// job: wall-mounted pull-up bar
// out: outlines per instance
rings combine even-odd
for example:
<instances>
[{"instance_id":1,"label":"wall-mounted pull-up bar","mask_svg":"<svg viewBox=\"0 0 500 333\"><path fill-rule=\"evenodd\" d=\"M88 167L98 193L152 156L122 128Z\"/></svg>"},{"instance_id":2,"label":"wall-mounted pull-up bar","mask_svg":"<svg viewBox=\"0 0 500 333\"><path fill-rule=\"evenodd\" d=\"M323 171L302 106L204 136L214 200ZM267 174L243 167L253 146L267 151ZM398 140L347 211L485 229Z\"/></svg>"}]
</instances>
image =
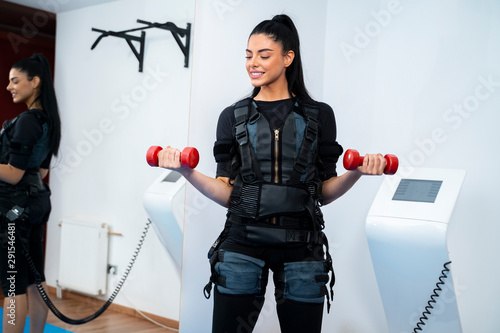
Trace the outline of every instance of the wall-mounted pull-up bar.
<instances>
[{"instance_id":1,"label":"wall-mounted pull-up bar","mask_svg":"<svg viewBox=\"0 0 500 333\"><path fill-rule=\"evenodd\" d=\"M139 62L139 72L142 72L143 68L144 56L145 34L143 30L153 28L158 28L166 30L169 30L180 48L185 58L184 67L188 67L189 61L189 55L191 28L191 24L187 23L186 29L178 28L173 22L159 23L153 23L141 20L137 20L138 23L148 25L145 27L136 28L117 32L112 31L108 31L92 28L92 30L101 33L94 43L91 48L93 50L104 37L112 36L122 38L124 38ZM141 35L140 37L128 34L129 32L133 32L136 31L141 31ZM134 41L139 43L139 50L131 43ZM185 37L185 44L182 43L181 37Z\"/></svg>"}]
</instances>

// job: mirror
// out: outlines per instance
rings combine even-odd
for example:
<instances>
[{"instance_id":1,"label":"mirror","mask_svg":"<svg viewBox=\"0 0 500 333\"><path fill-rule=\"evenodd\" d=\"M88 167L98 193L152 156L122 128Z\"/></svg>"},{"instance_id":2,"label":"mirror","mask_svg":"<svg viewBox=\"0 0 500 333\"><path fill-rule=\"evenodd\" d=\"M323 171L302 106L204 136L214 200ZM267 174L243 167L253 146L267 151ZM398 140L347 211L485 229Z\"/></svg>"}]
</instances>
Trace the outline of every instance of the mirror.
<instances>
[{"instance_id":1,"label":"mirror","mask_svg":"<svg viewBox=\"0 0 500 333\"><path fill-rule=\"evenodd\" d=\"M138 61L125 39L106 36L93 51L91 47L100 34L91 28L109 31L121 31L145 26L136 20L164 23L171 22L182 28L194 23L195 0L107 1L54 1L46 8L32 8L17 18L17 31L9 31L19 36L19 51L12 47L2 48L2 64L6 64L3 74L6 81L11 65L18 59L29 56L34 52L51 52L41 48L36 39L29 36L30 29L42 30L55 15L40 10L57 11L57 19L53 73L62 124L62 136L59 154L53 161L50 174L53 207L46 233L46 255L45 272L50 293L53 297L61 269L78 270L83 261L75 255L73 267L60 267L61 237L60 223L68 219L77 220L90 224L107 223L114 234L109 236L108 255L107 290L104 295L92 297L105 301L120 282L140 241L149 217L143 205L144 195L151 185L161 178L165 178L165 170L150 167L145 160L146 150L153 145L169 145L183 149L187 144L187 136L192 66L185 67L184 55L172 34L163 29L147 29L144 46L143 71L138 72ZM120 308L139 309L164 325L177 327L180 316L180 273L171 254L162 244L156 230L150 227L143 245L126 282L114 302ZM24 110L13 104L6 90L7 100L2 105L2 110L11 109L15 115ZM82 303L79 308L82 315L92 311ZM63 322L54 320L56 326L65 327ZM140 36L141 31L131 31L130 35ZM5 32L2 41L12 42L8 38ZM183 212L183 202L175 202ZM13 3L29 5L25 0Z\"/></svg>"}]
</instances>

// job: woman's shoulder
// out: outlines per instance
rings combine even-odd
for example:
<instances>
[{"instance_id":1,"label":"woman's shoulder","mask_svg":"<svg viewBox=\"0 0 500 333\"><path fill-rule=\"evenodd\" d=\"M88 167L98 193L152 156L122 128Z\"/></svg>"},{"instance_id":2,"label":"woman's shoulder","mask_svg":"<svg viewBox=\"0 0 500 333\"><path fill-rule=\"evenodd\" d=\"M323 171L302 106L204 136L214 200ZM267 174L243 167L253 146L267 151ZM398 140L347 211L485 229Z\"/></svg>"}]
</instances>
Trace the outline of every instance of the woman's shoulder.
<instances>
[{"instance_id":1,"label":"woman's shoulder","mask_svg":"<svg viewBox=\"0 0 500 333\"><path fill-rule=\"evenodd\" d=\"M324 102L317 102L318 104L319 109L322 111L333 112L333 111L332 107L328 104Z\"/></svg>"},{"instance_id":2,"label":"woman's shoulder","mask_svg":"<svg viewBox=\"0 0 500 333\"><path fill-rule=\"evenodd\" d=\"M46 117L44 111L39 109L31 109L23 112L17 117L17 122L25 122L42 123L46 121Z\"/></svg>"},{"instance_id":3,"label":"woman's shoulder","mask_svg":"<svg viewBox=\"0 0 500 333\"><path fill-rule=\"evenodd\" d=\"M224 108L220 114L219 115L219 122L222 121L231 121L235 118L234 115L235 103Z\"/></svg>"},{"instance_id":4,"label":"woman's shoulder","mask_svg":"<svg viewBox=\"0 0 500 333\"><path fill-rule=\"evenodd\" d=\"M308 106L317 108L321 111L331 111L332 109L330 105L325 102L318 101L310 99L306 100L303 100L299 99L299 104L301 104L305 106Z\"/></svg>"},{"instance_id":5,"label":"woman's shoulder","mask_svg":"<svg viewBox=\"0 0 500 333\"><path fill-rule=\"evenodd\" d=\"M325 118L329 118L333 116L334 112L331 106L327 103L314 100L309 100L305 101L300 101L298 102L304 106L309 106L309 107L318 109L318 117L320 120Z\"/></svg>"},{"instance_id":6,"label":"woman's shoulder","mask_svg":"<svg viewBox=\"0 0 500 333\"><path fill-rule=\"evenodd\" d=\"M16 117L12 125L14 133L32 133L38 135L42 130L43 125L46 121L45 115L42 110L33 109L29 110L23 112Z\"/></svg>"},{"instance_id":7,"label":"woman's shoulder","mask_svg":"<svg viewBox=\"0 0 500 333\"><path fill-rule=\"evenodd\" d=\"M234 122L235 118L235 116L234 112L236 108L243 107L249 105L252 100L253 99L249 97L237 101L223 109L219 116L219 120L224 119L229 121Z\"/></svg>"}]
</instances>

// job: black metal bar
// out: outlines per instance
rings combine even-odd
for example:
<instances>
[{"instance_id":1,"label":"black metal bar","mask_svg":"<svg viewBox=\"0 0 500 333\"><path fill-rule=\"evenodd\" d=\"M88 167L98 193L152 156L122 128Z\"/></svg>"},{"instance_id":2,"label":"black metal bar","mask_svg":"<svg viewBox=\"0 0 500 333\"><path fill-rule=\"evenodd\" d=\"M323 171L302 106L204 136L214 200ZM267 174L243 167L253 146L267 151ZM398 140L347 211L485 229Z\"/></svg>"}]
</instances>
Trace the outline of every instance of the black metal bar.
<instances>
[{"instance_id":1,"label":"black metal bar","mask_svg":"<svg viewBox=\"0 0 500 333\"><path fill-rule=\"evenodd\" d=\"M125 31L116 32L112 31L106 31L98 29L92 28L92 31L100 32L102 34L96 40L92 46L91 49L95 48L102 38L109 36L119 37L125 39L127 43L139 62L139 72L142 72L143 68L144 55L145 33L144 31L141 31L141 35L140 37L132 35L126 34ZM133 41L139 42L139 51L137 51L136 47L132 44L132 40Z\"/></svg>"},{"instance_id":2,"label":"black metal bar","mask_svg":"<svg viewBox=\"0 0 500 333\"><path fill-rule=\"evenodd\" d=\"M127 43L136 57L139 62L139 72L143 72L144 49L145 39L145 33L143 30L141 33L141 37L137 38L129 38L125 37ZM132 44L131 40L139 41L140 42L139 49L139 53L137 50L133 44Z\"/></svg>"},{"instance_id":3,"label":"black metal bar","mask_svg":"<svg viewBox=\"0 0 500 333\"><path fill-rule=\"evenodd\" d=\"M191 37L191 23L187 23L186 34L186 39L185 46L183 51L185 58L185 62L184 67L188 68L189 66L190 49Z\"/></svg>"},{"instance_id":4,"label":"black metal bar","mask_svg":"<svg viewBox=\"0 0 500 333\"><path fill-rule=\"evenodd\" d=\"M143 68L145 41L145 32L141 30L153 28L158 28L170 31L181 50L185 58L184 65L187 68L189 64L190 44L191 34L191 24L187 23L187 29L178 28L173 22L159 23L153 23L138 19L137 22L148 26L145 27L135 28L117 32L92 28L92 30L101 33L92 46L91 49L92 51L104 37L112 36L122 38L124 38L139 62L139 72L142 72ZM141 37L127 34L128 32L141 31ZM132 41L139 42L139 52L132 43ZM183 43L180 37L185 37L185 43Z\"/></svg>"},{"instance_id":5,"label":"black metal bar","mask_svg":"<svg viewBox=\"0 0 500 333\"><path fill-rule=\"evenodd\" d=\"M185 63L184 67L188 68L189 60L190 39L191 35L191 24L187 22L187 28L183 29L178 27L172 22L160 23L154 23L138 19L137 22L143 24L147 25L147 28L153 27L162 29L167 30L171 32L185 58ZM186 37L185 43L183 44L180 37Z\"/></svg>"}]
</instances>

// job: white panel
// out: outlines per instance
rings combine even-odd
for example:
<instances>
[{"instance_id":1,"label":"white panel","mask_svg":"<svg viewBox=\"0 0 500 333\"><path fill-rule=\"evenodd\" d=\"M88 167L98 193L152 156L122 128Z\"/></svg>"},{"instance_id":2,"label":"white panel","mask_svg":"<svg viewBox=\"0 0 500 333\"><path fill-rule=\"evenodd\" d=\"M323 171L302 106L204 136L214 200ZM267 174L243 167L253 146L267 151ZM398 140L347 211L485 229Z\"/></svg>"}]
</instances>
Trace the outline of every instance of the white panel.
<instances>
[{"instance_id":1,"label":"white panel","mask_svg":"<svg viewBox=\"0 0 500 333\"><path fill-rule=\"evenodd\" d=\"M89 222L68 219L61 222L61 230L60 265L58 283L59 287L91 295L100 295L106 293L107 270L108 246L108 236L109 228L107 224L99 222Z\"/></svg>"},{"instance_id":2,"label":"white panel","mask_svg":"<svg viewBox=\"0 0 500 333\"><path fill-rule=\"evenodd\" d=\"M398 218L448 223L450 219L456 201L466 173L465 170L421 168L415 168L410 176L404 177L398 174L385 179L377 194L368 214L370 216L385 216ZM408 201L392 200L398 186L402 179L423 180L442 181L441 187L434 203Z\"/></svg>"},{"instance_id":3,"label":"white panel","mask_svg":"<svg viewBox=\"0 0 500 333\"><path fill-rule=\"evenodd\" d=\"M446 243L446 234L447 224L441 223L383 217L368 217L367 222L367 236L374 268L382 301L384 306L388 327L390 333L411 332L417 325L439 279L445 263L449 261ZM446 272L447 278L441 278L443 285L439 284L442 291L437 291L436 303L431 303L434 309L429 309L428 320L422 320L421 328L425 327L425 332L461 332L460 322L451 272Z\"/></svg>"}]
</instances>

